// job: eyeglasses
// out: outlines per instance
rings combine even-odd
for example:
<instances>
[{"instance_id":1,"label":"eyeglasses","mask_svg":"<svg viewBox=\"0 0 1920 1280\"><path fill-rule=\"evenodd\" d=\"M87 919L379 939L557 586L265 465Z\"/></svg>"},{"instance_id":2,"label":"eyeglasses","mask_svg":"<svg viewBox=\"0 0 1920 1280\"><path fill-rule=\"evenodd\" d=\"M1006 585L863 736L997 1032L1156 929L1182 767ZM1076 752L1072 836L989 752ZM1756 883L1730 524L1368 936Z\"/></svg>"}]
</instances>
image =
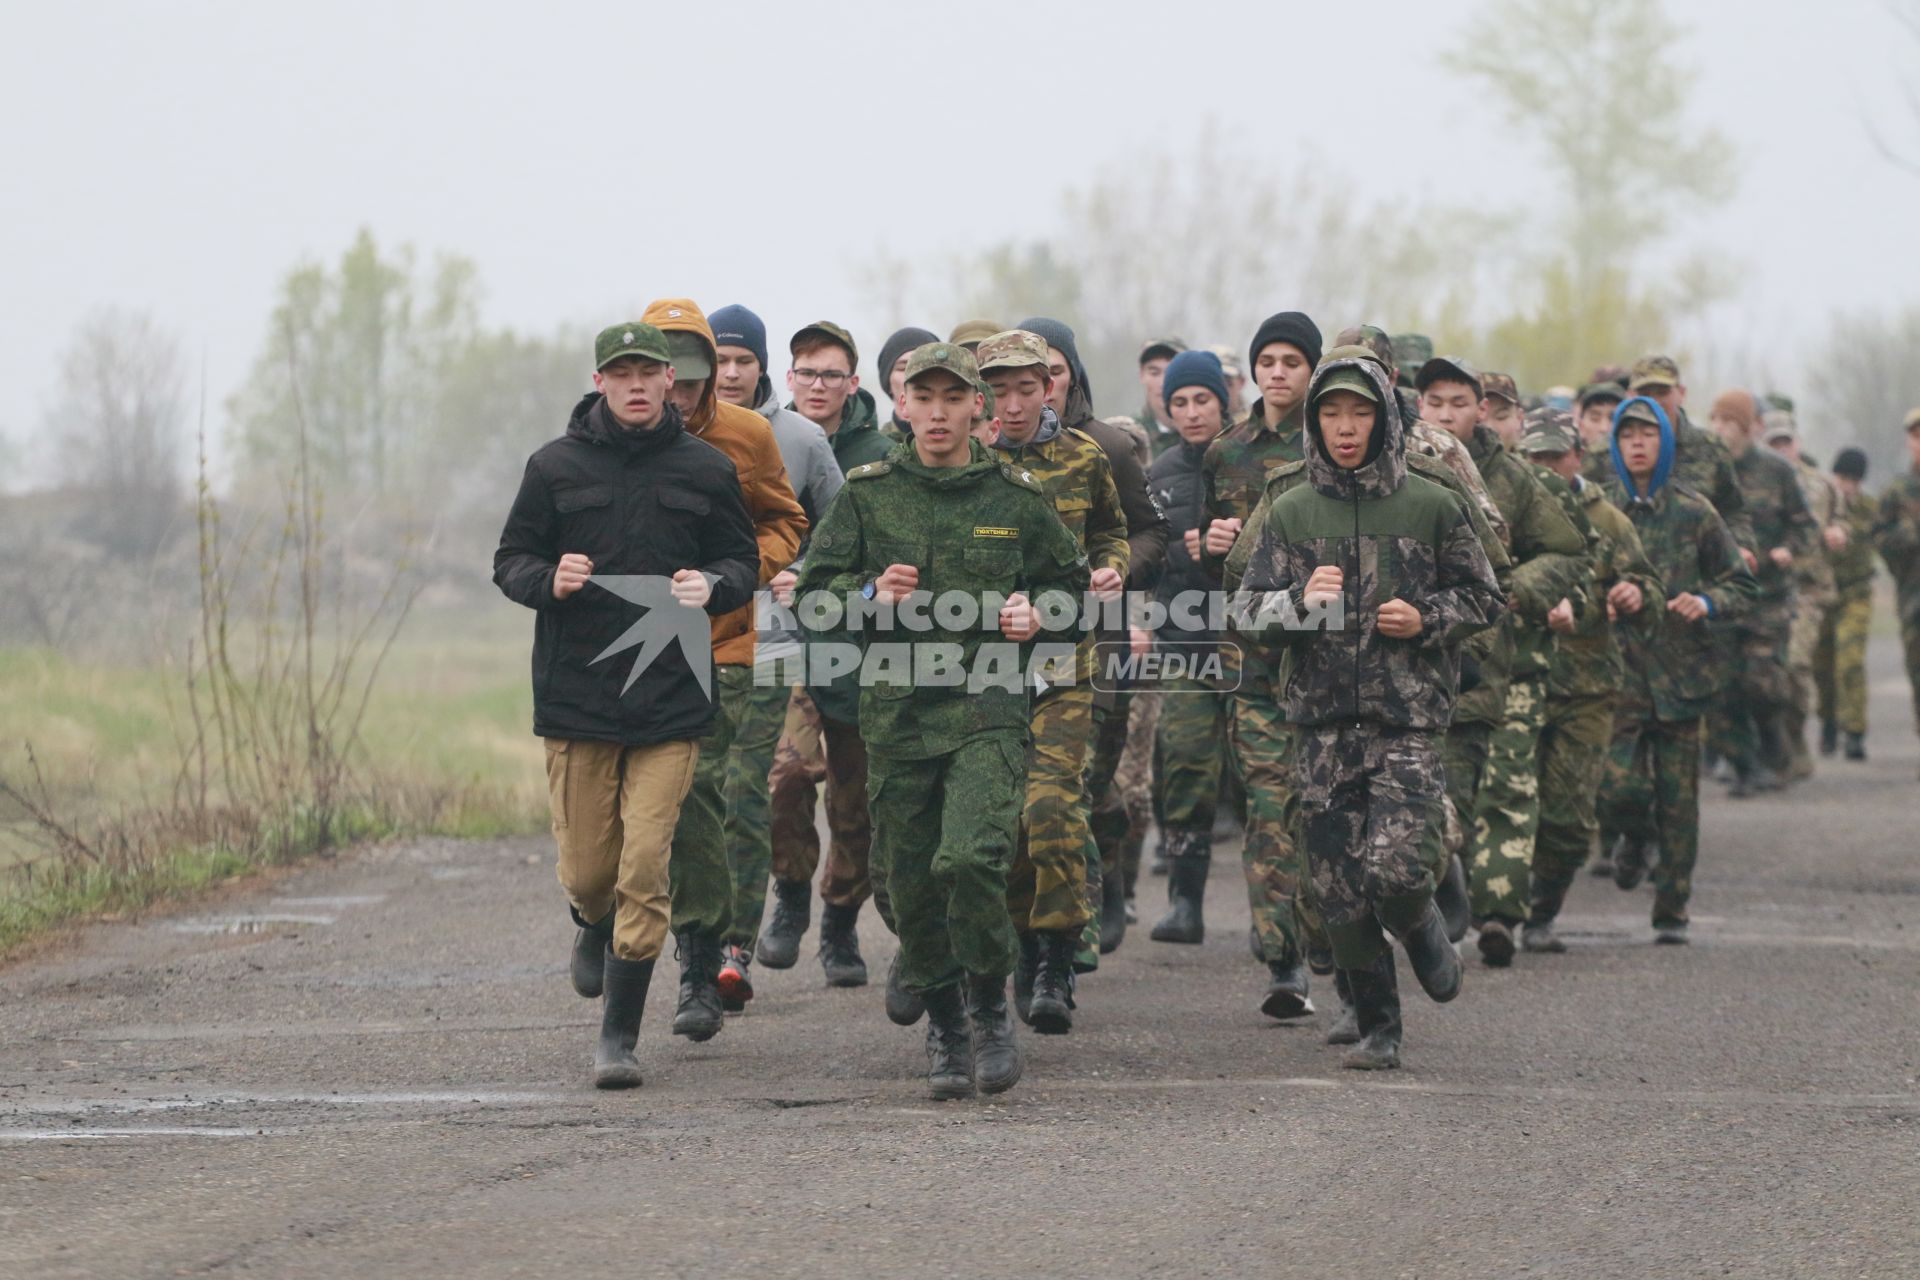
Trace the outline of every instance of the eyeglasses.
<instances>
[{"instance_id":1,"label":"eyeglasses","mask_svg":"<svg viewBox=\"0 0 1920 1280\"><path fill-rule=\"evenodd\" d=\"M827 388L836 388L846 382L851 375L847 372L835 370L819 370L807 368L793 368L790 373L796 383L803 385L818 384Z\"/></svg>"}]
</instances>

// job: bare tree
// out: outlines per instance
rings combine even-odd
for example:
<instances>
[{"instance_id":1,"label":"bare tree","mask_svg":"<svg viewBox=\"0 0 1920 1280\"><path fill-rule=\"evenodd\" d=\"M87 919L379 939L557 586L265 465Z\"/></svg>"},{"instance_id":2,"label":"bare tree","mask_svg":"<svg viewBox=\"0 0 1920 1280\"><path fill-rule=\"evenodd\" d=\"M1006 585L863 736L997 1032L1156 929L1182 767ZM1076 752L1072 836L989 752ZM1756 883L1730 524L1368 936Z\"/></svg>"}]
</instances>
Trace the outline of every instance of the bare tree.
<instances>
[{"instance_id":1,"label":"bare tree","mask_svg":"<svg viewBox=\"0 0 1920 1280\"><path fill-rule=\"evenodd\" d=\"M1920 0L1887 0L1886 10L1911 38L1912 47L1909 51L1910 65L1900 89L1909 120L1908 124L1913 136L1899 143L1889 137L1889 130L1874 120L1867 121L1869 137L1885 159L1897 167L1920 178Z\"/></svg>"},{"instance_id":2,"label":"bare tree","mask_svg":"<svg viewBox=\"0 0 1920 1280\"><path fill-rule=\"evenodd\" d=\"M177 341L148 314L103 308L79 323L61 360L57 394L45 424L44 447L50 451L58 478L77 492L81 505L75 534L118 555L147 558L158 551L169 529L181 520L185 408L185 369Z\"/></svg>"},{"instance_id":3,"label":"bare tree","mask_svg":"<svg viewBox=\"0 0 1920 1280\"><path fill-rule=\"evenodd\" d=\"M1920 346L1920 305L1892 315L1861 313L1838 317L1811 364L1814 411L1805 422L1810 442L1829 455L1841 446L1856 445L1867 453L1878 476L1894 474L1908 466L1901 424L1905 414L1920 403L1920 367L1911 356Z\"/></svg>"}]
</instances>

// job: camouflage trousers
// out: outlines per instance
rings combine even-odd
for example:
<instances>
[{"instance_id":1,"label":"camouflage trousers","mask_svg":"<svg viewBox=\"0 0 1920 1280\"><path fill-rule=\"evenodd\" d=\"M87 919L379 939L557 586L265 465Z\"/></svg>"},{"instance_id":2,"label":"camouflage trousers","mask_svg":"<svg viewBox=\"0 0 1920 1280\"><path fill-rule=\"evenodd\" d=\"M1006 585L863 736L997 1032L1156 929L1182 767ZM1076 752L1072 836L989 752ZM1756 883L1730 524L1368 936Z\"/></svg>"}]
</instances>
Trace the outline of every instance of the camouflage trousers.
<instances>
[{"instance_id":1,"label":"camouflage trousers","mask_svg":"<svg viewBox=\"0 0 1920 1280\"><path fill-rule=\"evenodd\" d=\"M1920 616L1910 614L1902 617L1901 630L1905 663L1912 693L1916 729L1920 731Z\"/></svg>"},{"instance_id":2,"label":"camouflage trousers","mask_svg":"<svg viewBox=\"0 0 1920 1280\"><path fill-rule=\"evenodd\" d=\"M1699 782L1702 721L1661 721L1634 715L1616 715L1598 810L1601 839L1608 849L1621 836L1658 845L1653 875L1655 895L1652 920L1655 926L1686 923L1699 839Z\"/></svg>"},{"instance_id":3,"label":"camouflage trousers","mask_svg":"<svg viewBox=\"0 0 1920 1280\"><path fill-rule=\"evenodd\" d=\"M744 718L752 685L752 668L741 665L715 665L712 670L716 699L714 725L701 743L698 760L674 830L669 867L672 933L677 936L692 931L727 939L732 927L734 893L725 832L725 788L728 758Z\"/></svg>"},{"instance_id":4,"label":"camouflage trousers","mask_svg":"<svg viewBox=\"0 0 1920 1280\"><path fill-rule=\"evenodd\" d=\"M1126 738L1115 773L1114 785L1119 792L1127 817L1127 830L1120 854L1120 864L1130 898L1134 894L1145 837L1157 818L1153 796L1159 718L1162 702L1161 691L1134 691L1128 698Z\"/></svg>"},{"instance_id":5,"label":"camouflage trousers","mask_svg":"<svg viewBox=\"0 0 1920 1280\"><path fill-rule=\"evenodd\" d=\"M754 680L736 695L734 739L727 754L723 784L724 830L732 888L731 922L725 942L750 949L756 944L763 914L771 864L771 767L792 694L788 687L779 683Z\"/></svg>"},{"instance_id":6,"label":"camouflage trousers","mask_svg":"<svg viewBox=\"0 0 1920 1280\"><path fill-rule=\"evenodd\" d=\"M1471 910L1476 920L1499 919L1512 923L1525 919L1531 894L1531 871L1541 806L1538 761L1547 715L1545 676L1512 678L1506 691L1502 723L1494 728L1488 740L1486 761L1472 812L1472 828L1468 837Z\"/></svg>"},{"instance_id":7,"label":"camouflage trousers","mask_svg":"<svg viewBox=\"0 0 1920 1280\"><path fill-rule=\"evenodd\" d=\"M1730 677L1708 719L1709 743L1743 775L1759 764L1780 773L1789 767L1781 721L1794 702L1793 681L1787 664L1787 647L1791 625L1790 606L1777 602L1762 605L1755 613L1724 628L1718 636L1718 652Z\"/></svg>"},{"instance_id":8,"label":"camouflage trousers","mask_svg":"<svg viewBox=\"0 0 1920 1280\"><path fill-rule=\"evenodd\" d=\"M1835 607L1825 615L1812 660L1817 712L1821 721L1834 721L1842 732L1864 734L1867 728L1866 646L1872 618L1872 591L1844 591Z\"/></svg>"},{"instance_id":9,"label":"camouflage trousers","mask_svg":"<svg viewBox=\"0 0 1920 1280\"><path fill-rule=\"evenodd\" d=\"M1285 721L1270 682L1255 679L1251 688L1244 685L1229 696L1229 741L1236 770L1244 783L1247 800L1247 823L1242 855L1252 917L1265 961L1281 963L1298 962L1302 953L1294 913L1300 878L1300 857L1295 835L1299 802L1293 776L1293 733Z\"/></svg>"},{"instance_id":10,"label":"camouflage trousers","mask_svg":"<svg viewBox=\"0 0 1920 1280\"><path fill-rule=\"evenodd\" d=\"M1017 943L1006 904L1008 868L1012 860L1026 787L1025 749L1021 739L1004 733L973 737L951 752L927 758L893 758L875 751L868 756L868 787L874 839L874 863L884 867L900 945L902 984L921 994L956 982L966 974L1003 977L1013 970Z\"/></svg>"},{"instance_id":11,"label":"camouflage trousers","mask_svg":"<svg viewBox=\"0 0 1920 1280\"><path fill-rule=\"evenodd\" d=\"M1614 695L1589 694L1570 697L1549 696L1538 758L1539 822L1534 848L1529 919L1538 922L1554 920L1577 873L1589 857L1598 832L1597 795L1604 776L1613 727Z\"/></svg>"},{"instance_id":12,"label":"camouflage trousers","mask_svg":"<svg viewBox=\"0 0 1920 1280\"><path fill-rule=\"evenodd\" d=\"M1163 793L1161 821L1163 831L1211 831L1220 797L1222 769L1226 758L1228 696L1206 683L1185 679L1167 682L1159 715L1156 749L1156 769Z\"/></svg>"},{"instance_id":13,"label":"camouflage trousers","mask_svg":"<svg viewBox=\"0 0 1920 1280\"><path fill-rule=\"evenodd\" d=\"M1079 931L1089 920L1087 897L1087 849L1091 840L1086 774L1094 737L1092 685L1081 683L1051 689L1034 703L1030 716L1026 791L1020 836L1007 883L1007 906L1017 932Z\"/></svg>"},{"instance_id":14,"label":"camouflage trousers","mask_svg":"<svg viewBox=\"0 0 1920 1280\"><path fill-rule=\"evenodd\" d=\"M817 789L824 780L829 841L820 888L822 901L839 906L858 906L872 894L884 920L891 920L882 874L871 865L872 837L867 791L868 754L857 727L823 717L803 689L793 691L770 776L772 873L776 879L806 883L823 864L816 823Z\"/></svg>"},{"instance_id":15,"label":"camouflage trousers","mask_svg":"<svg viewBox=\"0 0 1920 1280\"><path fill-rule=\"evenodd\" d=\"M1815 706L1817 695L1814 662L1820 639L1829 619L1838 610L1838 599L1830 594L1823 598L1803 592L1795 609L1788 637L1787 659L1792 688L1791 703L1781 717L1786 752L1796 777L1809 776L1813 770L1811 754L1806 739L1806 723Z\"/></svg>"},{"instance_id":16,"label":"camouflage trousers","mask_svg":"<svg viewBox=\"0 0 1920 1280\"><path fill-rule=\"evenodd\" d=\"M1336 966L1345 969L1367 968L1387 947L1382 929L1398 935L1418 921L1433 896L1434 880L1422 861L1420 846L1443 796L1437 742L1429 732L1368 724L1315 726L1295 729L1295 769L1302 815L1301 832L1312 898L1318 903Z\"/></svg>"},{"instance_id":17,"label":"camouflage trousers","mask_svg":"<svg viewBox=\"0 0 1920 1280\"><path fill-rule=\"evenodd\" d=\"M1125 875L1123 862L1132 822L1126 807L1120 769L1129 737L1131 693L1121 692L1107 706L1096 701L1094 708L1094 741L1088 765L1087 786L1090 834L1095 844L1095 859L1102 875ZM1135 844L1136 867L1138 848Z\"/></svg>"}]
</instances>

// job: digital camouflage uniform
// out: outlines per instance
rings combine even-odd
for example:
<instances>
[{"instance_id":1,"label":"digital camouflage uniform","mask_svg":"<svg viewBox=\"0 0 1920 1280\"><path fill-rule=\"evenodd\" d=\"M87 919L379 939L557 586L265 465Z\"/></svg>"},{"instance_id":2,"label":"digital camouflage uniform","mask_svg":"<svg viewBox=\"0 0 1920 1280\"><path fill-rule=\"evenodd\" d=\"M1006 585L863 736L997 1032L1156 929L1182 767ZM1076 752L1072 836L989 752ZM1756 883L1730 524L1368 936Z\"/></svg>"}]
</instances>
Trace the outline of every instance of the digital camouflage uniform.
<instances>
[{"instance_id":1,"label":"digital camouflage uniform","mask_svg":"<svg viewBox=\"0 0 1920 1280\"><path fill-rule=\"evenodd\" d=\"M1864 735L1867 729L1866 650L1872 615L1874 568L1873 528L1880 507L1867 494L1859 493L1845 503L1844 519L1849 535L1846 546L1829 554L1835 582L1836 606L1827 614L1815 653L1814 664L1819 718L1847 734Z\"/></svg>"},{"instance_id":2,"label":"digital camouflage uniform","mask_svg":"<svg viewBox=\"0 0 1920 1280\"><path fill-rule=\"evenodd\" d=\"M1920 728L1920 468L1895 476L1882 495L1872 537L1894 579L1897 611L1907 673L1911 683L1916 726ZM1908 417L1909 432L1920 426L1920 409Z\"/></svg>"},{"instance_id":3,"label":"digital camouflage uniform","mask_svg":"<svg viewBox=\"0 0 1920 1280\"><path fill-rule=\"evenodd\" d=\"M1370 967L1386 949L1381 929L1397 935L1412 927L1429 908L1434 882L1420 851L1441 800L1437 738L1451 716L1458 676L1457 646L1470 632L1488 625L1502 612L1499 587L1464 502L1408 468L1402 420L1385 371L1371 355L1340 358L1338 350L1322 360L1309 393L1307 483L1269 487L1242 581L1246 593L1295 606L1314 568L1325 562L1343 567L1343 613L1337 629L1278 628L1264 632L1287 646L1280 679L1285 717L1294 728L1307 869L1338 967L1351 970ZM1311 407L1329 388L1370 385L1378 411L1374 449L1366 463L1351 471L1338 469L1320 448ZM1379 607L1395 597L1415 606L1424 620L1421 635L1407 640L1384 639L1375 630Z\"/></svg>"},{"instance_id":4,"label":"digital camouflage uniform","mask_svg":"<svg viewBox=\"0 0 1920 1280\"><path fill-rule=\"evenodd\" d=\"M1025 680L974 688L912 680L895 672L882 681L869 674L860 693L859 722L868 750L868 786L877 865L884 865L901 945L901 984L922 994L949 987L967 974L1002 978L1014 969L1015 938L1006 906L1007 883L1025 791L1029 701ZM934 468L922 464L911 445L901 445L883 461L856 468L815 536L798 590L855 597L892 563L911 564L920 570L918 589L935 599L945 592L963 593L997 609L989 593L1025 592L1038 607L1053 602L1075 617L1089 578L1085 558L1037 483L1015 464L996 459L976 440L962 466ZM929 610L930 629L887 632L869 628L866 651L907 638L918 660L939 644L961 670L978 675L980 646L1004 642L981 625L950 630ZM930 344L917 352L909 373L936 366L972 380L972 360L948 344ZM1032 646L1020 645L1022 664Z\"/></svg>"},{"instance_id":5,"label":"digital camouflage uniform","mask_svg":"<svg viewBox=\"0 0 1920 1280\"><path fill-rule=\"evenodd\" d=\"M1559 633L1547 683L1546 717L1538 749L1539 817L1532 864L1529 924L1543 924L1555 920L1571 884L1597 837L1596 801L1611 740L1617 691L1624 674L1615 627L1645 630L1660 625L1665 597L1661 580L1647 559L1631 520L1582 477L1574 492L1595 539L1593 588L1585 607L1577 612L1573 633ZM1530 431L1522 446L1530 452L1557 452L1573 446L1579 437L1570 415L1560 412L1552 434ZM1638 613L1610 621L1606 594L1622 581L1639 588L1643 603Z\"/></svg>"},{"instance_id":6,"label":"digital camouflage uniform","mask_svg":"<svg viewBox=\"0 0 1920 1280\"><path fill-rule=\"evenodd\" d=\"M1717 693L1715 646L1707 621L1735 619L1749 607L1758 588L1729 529L1710 503L1673 479L1674 439L1663 410L1645 397L1631 397L1616 410L1615 434L1625 418L1644 413L1658 420L1662 443L1660 461L1643 491L1616 476L1605 496L1628 515L1669 602L1681 593L1700 594L1710 602L1710 618L1691 623L1663 608L1656 625L1618 630L1624 670L1598 813L1602 839L1610 848L1618 837L1656 848L1654 926L1685 926L1699 839L1700 720Z\"/></svg>"},{"instance_id":7,"label":"digital camouflage uniform","mask_svg":"<svg viewBox=\"0 0 1920 1280\"><path fill-rule=\"evenodd\" d=\"M1833 480L1803 459L1792 462L1815 527L1810 548L1795 560L1793 575L1797 598L1787 646L1788 667L1792 683L1792 700L1784 722L1785 744L1795 778L1812 774L1811 754L1806 739L1806 722L1816 703L1814 661L1821 639L1839 605L1833 562L1824 538L1825 530L1846 525L1841 496Z\"/></svg>"}]
</instances>

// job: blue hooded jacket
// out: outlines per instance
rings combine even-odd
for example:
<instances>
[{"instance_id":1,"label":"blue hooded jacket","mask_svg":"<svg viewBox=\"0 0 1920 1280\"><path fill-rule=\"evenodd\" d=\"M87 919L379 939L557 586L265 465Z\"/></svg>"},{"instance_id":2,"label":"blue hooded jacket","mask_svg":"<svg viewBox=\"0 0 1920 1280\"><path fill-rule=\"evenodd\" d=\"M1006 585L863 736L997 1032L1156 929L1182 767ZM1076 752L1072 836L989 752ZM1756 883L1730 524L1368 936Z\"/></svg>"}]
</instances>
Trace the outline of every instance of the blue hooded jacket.
<instances>
[{"instance_id":1,"label":"blue hooded jacket","mask_svg":"<svg viewBox=\"0 0 1920 1280\"><path fill-rule=\"evenodd\" d=\"M1676 437L1671 423L1663 408L1655 400L1642 396L1633 396L1618 405L1613 413L1610 441L1610 452L1615 472L1628 494L1640 501L1650 501L1666 486L1674 465L1676 453ZM1624 409L1633 404L1644 404L1652 410L1658 423L1661 443L1659 456L1645 494L1640 493L1627 469L1618 444L1618 435Z\"/></svg>"}]
</instances>

